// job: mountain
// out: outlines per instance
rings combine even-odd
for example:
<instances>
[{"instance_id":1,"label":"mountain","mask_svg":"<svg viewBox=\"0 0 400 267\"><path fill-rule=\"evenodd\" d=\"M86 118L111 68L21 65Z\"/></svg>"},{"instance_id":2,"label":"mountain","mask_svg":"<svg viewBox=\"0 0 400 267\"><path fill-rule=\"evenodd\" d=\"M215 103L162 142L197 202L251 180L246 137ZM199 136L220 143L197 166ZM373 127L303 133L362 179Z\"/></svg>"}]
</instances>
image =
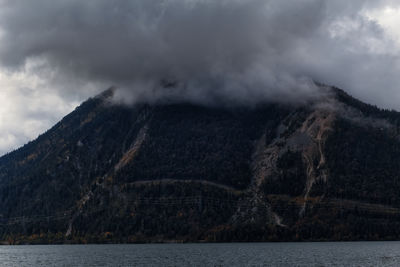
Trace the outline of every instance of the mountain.
<instances>
[{"instance_id":1,"label":"mountain","mask_svg":"<svg viewBox=\"0 0 400 267\"><path fill-rule=\"evenodd\" d=\"M230 241L347 240L391 240L400 238L400 113L381 109L361 102L337 88L330 87L325 96L301 105L268 104L249 107L209 107L190 104L138 104L134 106L115 105L112 101L114 90L109 90L87 101L45 133L26 145L0 158L0 239L5 243L165 242Z\"/></svg>"}]
</instances>

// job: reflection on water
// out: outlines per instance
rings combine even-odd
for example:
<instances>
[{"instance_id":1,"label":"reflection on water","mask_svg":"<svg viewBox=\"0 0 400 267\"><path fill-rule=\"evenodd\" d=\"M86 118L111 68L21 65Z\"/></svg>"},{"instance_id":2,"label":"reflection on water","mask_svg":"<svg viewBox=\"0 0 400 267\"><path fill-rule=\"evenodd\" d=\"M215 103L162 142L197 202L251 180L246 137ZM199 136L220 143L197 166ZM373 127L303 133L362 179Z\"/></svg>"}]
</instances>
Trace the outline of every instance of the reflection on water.
<instances>
[{"instance_id":1,"label":"reflection on water","mask_svg":"<svg viewBox=\"0 0 400 267\"><path fill-rule=\"evenodd\" d=\"M400 242L327 242L325 243L243 243L221 244L155 244L133 245L60 245L38 246L0 246L0 266L231 266L359 266L400 266Z\"/></svg>"}]
</instances>

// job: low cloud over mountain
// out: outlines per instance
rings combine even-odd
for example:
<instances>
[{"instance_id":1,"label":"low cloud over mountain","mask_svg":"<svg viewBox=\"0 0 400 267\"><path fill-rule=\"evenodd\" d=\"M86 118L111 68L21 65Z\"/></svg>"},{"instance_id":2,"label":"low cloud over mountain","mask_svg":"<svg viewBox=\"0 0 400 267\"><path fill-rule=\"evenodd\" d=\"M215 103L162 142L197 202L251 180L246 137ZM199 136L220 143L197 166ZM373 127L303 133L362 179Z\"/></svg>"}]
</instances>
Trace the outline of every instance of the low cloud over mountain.
<instances>
[{"instance_id":1,"label":"low cloud over mountain","mask_svg":"<svg viewBox=\"0 0 400 267\"><path fill-rule=\"evenodd\" d=\"M114 85L122 89L124 99L130 102L169 100L177 101L186 100L203 103L217 103L251 104L262 101L300 101L316 95L316 89L312 81L317 81L342 87L361 99L384 107L399 108L400 93L397 87L399 83L399 46L395 37L389 34L378 20L370 16L387 8L397 9L395 1L346 1L302 0L296 1L266 0L183 0L124 1L120 0L70 0L54 1L0 0L0 63L2 72L20 75L30 81L27 86L38 95L47 93L70 103L92 95L94 91ZM22 94L19 85L7 95L7 100L12 102ZM34 79L41 80L41 85L35 84ZM5 83L5 78L0 81L3 87Z\"/></svg>"}]
</instances>

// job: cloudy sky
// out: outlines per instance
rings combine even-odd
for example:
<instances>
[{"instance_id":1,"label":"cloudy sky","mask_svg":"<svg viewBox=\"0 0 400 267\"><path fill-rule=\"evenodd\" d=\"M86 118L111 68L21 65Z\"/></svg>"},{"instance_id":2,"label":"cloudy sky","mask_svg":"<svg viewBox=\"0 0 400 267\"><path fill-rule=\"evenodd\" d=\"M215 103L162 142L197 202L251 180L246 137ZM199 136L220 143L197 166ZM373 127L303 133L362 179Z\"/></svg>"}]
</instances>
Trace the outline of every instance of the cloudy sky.
<instances>
[{"instance_id":1,"label":"cloudy sky","mask_svg":"<svg viewBox=\"0 0 400 267\"><path fill-rule=\"evenodd\" d=\"M0 155L7 152L34 138L76 107L80 102L113 85L119 87L122 96L130 102L145 101L181 100L215 104L227 102L240 105L274 100L297 101L316 95L316 90L311 81L315 80L337 86L365 101L382 107L400 110L400 4L387 0L211 0L34 0L0 0ZM162 88L166 82L177 82L174 89Z\"/></svg>"}]
</instances>

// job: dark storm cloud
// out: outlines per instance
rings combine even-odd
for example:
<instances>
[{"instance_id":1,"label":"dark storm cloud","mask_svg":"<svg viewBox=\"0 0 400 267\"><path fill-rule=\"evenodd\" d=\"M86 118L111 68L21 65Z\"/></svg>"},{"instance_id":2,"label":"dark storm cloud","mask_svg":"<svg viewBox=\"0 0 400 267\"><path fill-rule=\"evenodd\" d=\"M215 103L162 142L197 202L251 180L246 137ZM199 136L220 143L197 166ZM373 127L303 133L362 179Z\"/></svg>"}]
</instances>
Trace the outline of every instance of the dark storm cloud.
<instances>
[{"instance_id":1,"label":"dark storm cloud","mask_svg":"<svg viewBox=\"0 0 400 267\"><path fill-rule=\"evenodd\" d=\"M363 99L387 106L397 107L393 100L398 95L397 91L399 64L398 54L392 46L392 41L387 38L381 27L361 14L363 9L380 7L390 1L353 1L301 0L293 1L271 0L97 0L0 0L0 24L1 32L0 59L3 66L14 71L29 62L42 62L42 71L45 75L51 72L61 91L71 91L70 81L78 79L82 81L113 85L123 88L125 98L151 101L168 98L203 102L220 101L247 103L269 100L297 101L315 95L317 90L311 80L315 80L343 87ZM377 98L378 88L394 96ZM159 84L174 84L173 88L165 88Z\"/></svg>"}]
</instances>

